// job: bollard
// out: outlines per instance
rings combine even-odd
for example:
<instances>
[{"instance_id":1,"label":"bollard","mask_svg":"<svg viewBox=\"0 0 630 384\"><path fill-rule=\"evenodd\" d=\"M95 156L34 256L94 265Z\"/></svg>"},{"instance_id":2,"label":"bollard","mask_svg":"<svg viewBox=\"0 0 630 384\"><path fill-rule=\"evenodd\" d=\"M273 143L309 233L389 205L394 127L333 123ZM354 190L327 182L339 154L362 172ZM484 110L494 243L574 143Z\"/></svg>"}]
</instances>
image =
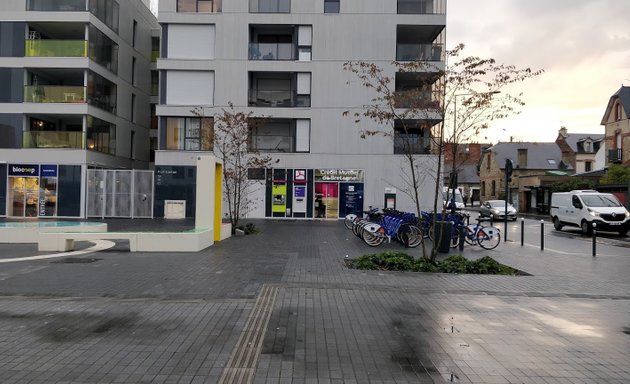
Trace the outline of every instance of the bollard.
<instances>
[{"instance_id":1,"label":"bollard","mask_svg":"<svg viewBox=\"0 0 630 384\"><path fill-rule=\"evenodd\" d=\"M524 246L524 218L521 218L521 246Z\"/></svg>"},{"instance_id":2,"label":"bollard","mask_svg":"<svg viewBox=\"0 0 630 384\"><path fill-rule=\"evenodd\" d=\"M592 227L592 256L595 257L596 257L596 242L597 232L596 228L597 224L593 222Z\"/></svg>"},{"instance_id":3,"label":"bollard","mask_svg":"<svg viewBox=\"0 0 630 384\"><path fill-rule=\"evenodd\" d=\"M461 226L459 230L459 251L463 251L464 250L465 234L465 227Z\"/></svg>"},{"instance_id":4,"label":"bollard","mask_svg":"<svg viewBox=\"0 0 630 384\"><path fill-rule=\"evenodd\" d=\"M542 219L540 220L541 226L541 239L540 243L541 251L544 251L544 220Z\"/></svg>"}]
</instances>

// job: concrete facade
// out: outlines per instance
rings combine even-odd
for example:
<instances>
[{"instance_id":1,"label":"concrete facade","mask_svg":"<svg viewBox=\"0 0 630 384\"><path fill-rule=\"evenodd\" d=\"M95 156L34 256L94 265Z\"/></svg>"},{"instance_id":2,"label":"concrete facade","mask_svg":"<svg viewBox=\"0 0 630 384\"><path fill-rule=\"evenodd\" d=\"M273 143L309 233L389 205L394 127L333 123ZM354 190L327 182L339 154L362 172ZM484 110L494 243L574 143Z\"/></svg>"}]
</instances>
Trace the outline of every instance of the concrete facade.
<instances>
[{"instance_id":1,"label":"concrete facade","mask_svg":"<svg viewBox=\"0 0 630 384\"><path fill-rule=\"evenodd\" d=\"M3 137L0 141L0 163L15 164L49 164L80 167L80 189L72 197L73 201L80 199L79 211L68 216L86 217L86 173L88 168L127 169L134 168L145 169L149 167L149 143L151 79L150 72L152 52L151 30L158 28L157 21L145 1L120 0L103 2L68 0L51 1L33 0L10 0L0 3L0 40L4 48L0 54L0 76L5 80L10 77L10 94L5 93L0 100L0 129ZM19 211L12 212L11 180L8 180L5 215L19 217ZM64 216L56 213L51 216Z\"/></svg>"},{"instance_id":2,"label":"concrete facade","mask_svg":"<svg viewBox=\"0 0 630 384\"><path fill-rule=\"evenodd\" d=\"M387 137L361 138L361 130L382 128L367 120L356 125L353 118L341 116L344 111L358 111L374 97L352 73L343 70L343 64L350 60L371 62L386 68L386 74L392 77L396 75L389 65L394 60L430 60L438 67L443 66L443 44L446 21L444 1L349 0L340 2L300 0L284 1L242 0L226 2L160 0L158 19L162 29L160 58L157 67L160 72L159 137L156 166L190 164L190 152L210 152L213 148L203 148L197 135L194 108L200 107L205 118L216 118L231 102L237 112L251 112L270 123L251 137L249 146L275 159L274 169L286 170L285 199L291 202L294 173L303 171L308 175L300 192L307 201L298 216L294 214L297 205L271 208L272 189L277 186L274 170L269 169L261 180L253 183L250 198L254 203L248 215L252 217L315 217L315 201L320 191L314 175L321 171L362 171L361 210L371 206L384 206L384 193L395 191L397 209L414 210L411 199L403 193L405 165L401 155L395 153L393 140ZM420 195L422 209L429 209L433 202L435 176L428 176L436 167L438 158L428 152L417 155L421 170L427 171ZM343 214L341 209L327 214L325 218L338 218ZM434 56L423 56L423 50L432 51ZM339 197L343 192L339 189L334 192ZM391 133L394 127L384 127Z\"/></svg>"}]
</instances>

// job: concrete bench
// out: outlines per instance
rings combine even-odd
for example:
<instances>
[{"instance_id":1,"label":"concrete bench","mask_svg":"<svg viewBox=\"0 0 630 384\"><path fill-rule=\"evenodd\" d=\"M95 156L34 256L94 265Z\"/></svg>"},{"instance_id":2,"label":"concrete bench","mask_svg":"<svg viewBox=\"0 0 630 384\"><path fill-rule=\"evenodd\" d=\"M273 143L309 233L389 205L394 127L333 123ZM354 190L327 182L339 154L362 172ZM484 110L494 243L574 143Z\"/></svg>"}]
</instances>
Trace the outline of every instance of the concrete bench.
<instances>
[{"instance_id":1,"label":"concrete bench","mask_svg":"<svg viewBox=\"0 0 630 384\"><path fill-rule=\"evenodd\" d=\"M38 251L57 251L66 252L74 249L74 241L108 240L129 240L130 252L198 252L214 244L214 235L213 230L207 229L197 229L192 231L180 232L65 232L59 232L55 233L41 232L38 237Z\"/></svg>"}]
</instances>

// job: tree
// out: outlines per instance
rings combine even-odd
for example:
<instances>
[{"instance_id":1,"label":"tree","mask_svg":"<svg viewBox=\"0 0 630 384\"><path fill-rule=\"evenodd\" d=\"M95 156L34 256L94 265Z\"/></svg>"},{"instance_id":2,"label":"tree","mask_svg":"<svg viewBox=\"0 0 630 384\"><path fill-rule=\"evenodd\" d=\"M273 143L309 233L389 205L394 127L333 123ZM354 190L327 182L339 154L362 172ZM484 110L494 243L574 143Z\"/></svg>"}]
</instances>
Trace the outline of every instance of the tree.
<instances>
[{"instance_id":1,"label":"tree","mask_svg":"<svg viewBox=\"0 0 630 384\"><path fill-rule=\"evenodd\" d=\"M406 168L400 170L406 177L404 186L397 187L411 198L419 216L421 207L418 192L421 183L429 177L435 184L434 211L438 209L438 196L441 192L442 155L446 144L451 143L455 144L475 137L493 121L519 113L518 108L525 106L520 95L514 96L502 91L508 86L539 75L543 70L519 69L511 65L497 64L494 59L484 59L472 56L459 58L465 46L461 44L446 52L447 66L443 69L424 61L404 62L393 61L387 69L372 63L358 61L344 62L344 69L356 75L363 86L372 92L371 103L360 110L344 111L344 115L354 117L355 124L365 119L371 120L379 125L377 129L361 131L361 137L380 135L392 138L399 146L406 161ZM416 145L419 133L431 141L431 150L438 160L435 168L418 170L418 153ZM434 244L431 259L436 257L438 244ZM453 145L453 159L457 158L457 145ZM397 76L406 80L404 87L402 81L397 84ZM458 170L454 160L453 171ZM463 98L457 107L458 97ZM453 127L452 133L448 129L449 125Z\"/></svg>"},{"instance_id":2,"label":"tree","mask_svg":"<svg viewBox=\"0 0 630 384\"><path fill-rule=\"evenodd\" d=\"M619 184L626 184L630 182L630 167L618 164L611 164L608 168L606 174L601 178L600 183L608 185Z\"/></svg>"},{"instance_id":3,"label":"tree","mask_svg":"<svg viewBox=\"0 0 630 384\"><path fill-rule=\"evenodd\" d=\"M253 112L237 112L232 103L228 103L228 109L222 109L220 114L215 115L214 119L202 119L203 124L202 131L202 141L210 141L213 145L213 151L223 163L223 197L227 205L227 215L234 232L240 219L251 210L253 205L249 198L251 185L248 175L249 169L266 168L275 161L269 156L260 154L249 147L250 131L259 123L262 116L255 117ZM203 116L203 110L200 106L191 111L197 116Z\"/></svg>"}]
</instances>

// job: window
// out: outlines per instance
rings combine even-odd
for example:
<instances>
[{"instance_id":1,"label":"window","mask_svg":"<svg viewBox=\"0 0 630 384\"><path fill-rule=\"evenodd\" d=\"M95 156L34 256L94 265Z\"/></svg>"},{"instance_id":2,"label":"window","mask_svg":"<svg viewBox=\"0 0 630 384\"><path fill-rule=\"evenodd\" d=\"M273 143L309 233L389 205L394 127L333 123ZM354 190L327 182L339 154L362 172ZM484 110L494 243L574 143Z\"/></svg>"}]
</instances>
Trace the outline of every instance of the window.
<instances>
[{"instance_id":1,"label":"window","mask_svg":"<svg viewBox=\"0 0 630 384\"><path fill-rule=\"evenodd\" d=\"M177 11L180 12L211 13L221 12L222 2L221 0L177 0Z\"/></svg>"},{"instance_id":2,"label":"window","mask_svg":"<svg viewBox=\"0 0 630 384\"><path fill-rule=\"evenodd\" d=\"M249 151L292 153L297 152L308 152L310 149L310 120L268 119L266 120L258 120L250 127Z\"/></svg>"},{"instance_id":3,"label":"window","mask_svg":"<svg viewBox=\"0 0 630 384\"><path fill-rule=\"evenodd\" d=\"M131 101L131 119L130 117L131 122L135 123L136 121L136 115L135 111L136 107L136 95L134 94L132 94Z\"/></svg>"},{"instance_id":4,"label":"window","mask_svg":"<svg viewBox=\"0 0 630 384\"><path fill-rule=\"evenodd\" d=\"M431 139L429 136L430 129L425 129L418 126L418 124L413 121L406 121L404 125L402 121L396 121L394 129L394 154L430 154L431 146Z\"/></svg>"},{"instance_id":5,"label":"window","mask_svg":"<svg viewBox=\"0 0 630 384\"><path fill-rule=\"evenodd\" d=\"M621 109L621 104L619 103L617 103L615 107L615 121L617 121L621 120L621 114L622 116Z\"/></svg>"},{"instance_id":6,"label":"window","mask_svg":"<svg viewBox=\"0 0 630 384\"><path fill-rule=\"evenodd\" d=\"M486 192L486 184L484 180L481 184L481 195L484 196L485 196Z\"/></svg>"},{"instance_id":7,"label":"window","mask_svg":"<svg viewBox=\"0 0 630 384\"><path fill-rule=\"evenodd\" d=\"M324 13L339 13L340 11L340 0L324 0Z\"/></svg>"},{"instance_id":8,"label":"window","mask_svg":"<svg viewBox=\"0 0 630 384\"><path fill-rule=\"evenodd\" d=\"M584 166L585 164L585 172L589 172L592 171L592 162L590 161L585 161Z\"/></svg>"},{"instance_id":9,"label":"window","mask_svg":"<svg viewBox=\"0 0 630 384\"><path fill-rule=\"evenodd\" d=\"M132 85L136 86L136 58L134 57L132 57L132 61L131 76L131 81Z\"/></svg>"},{"instance_id":10,"label":"window","mask_svg":"<svg viewBox=\"0 0 630 384\"><path fill-rule=\"evenodd\" d=\"M252 13L290 13L290 0L250 0L249 5L250 3L249 10Z\"/></svg>"},{"instance_id":11,"label":"window","mask_svg":"<svg viewBox=\"0 0 630 384\"><path fill-rule=\"evenodd\" d=\"M166 117L166 150L173 150L198 151L212 151L214 138L213 120L210 118L194 118L172 117Z\"/></svg>"},{"instance_id":12,"label":"window","mask_svg":"<svg viewBox=\"0 0 630 384\"><path fill-rule=\"evenodd\" d=\"M486 157L486 169L489 170L491 169L491 154L489 153Z\"/></svg>"},{"instance_id":13,"label":"window","mask_svg":"<svg viewBox=\"0 0 630 384\"><path fill-rule=\"evenodd\" d=\"M138 24L136 20L133 20L132 40L132 47L136 47L137 33Z\"/></svg>"},{"instance_id":14,"label":"window","mask_svg":"<svg viewBox=\"0 0 630 384\"><path fill-rule=\"evenodd\" d=\"M592 152L592 142L590 141L586 141L584 145L584 148L585 152Z\"/></svg>"},{"instance_id":15,"label":"window","mask_svg":"<svg viewBox=\"0 0 630 384\"><path fill-rule=\"evenodd\" d=\"M557 163L555 159L547 159L547 163L550 165L556 165Z\"/></svg>"},{"instance_id":16,"label":"window","mask_svg":"<svg viewBox=\"0 0 630 384\"><path fill-rule=\"evenodd\" d=\"M491 193L492 191L491 195L493 196L496 196L496 182L494 179L492 182L492 188Z\"/></svg>"},{"instance_id":17,"label":"window","mask_svg":"<svg viewBox=\"0 0 630 384\"><path fill-rule=\"evenodd\" d=\"M136 132L132 130L131 132L130 141L130 154L129 158L134 159L135 159L134 150L135 133Z\"/></svg>"}]
</instances>

